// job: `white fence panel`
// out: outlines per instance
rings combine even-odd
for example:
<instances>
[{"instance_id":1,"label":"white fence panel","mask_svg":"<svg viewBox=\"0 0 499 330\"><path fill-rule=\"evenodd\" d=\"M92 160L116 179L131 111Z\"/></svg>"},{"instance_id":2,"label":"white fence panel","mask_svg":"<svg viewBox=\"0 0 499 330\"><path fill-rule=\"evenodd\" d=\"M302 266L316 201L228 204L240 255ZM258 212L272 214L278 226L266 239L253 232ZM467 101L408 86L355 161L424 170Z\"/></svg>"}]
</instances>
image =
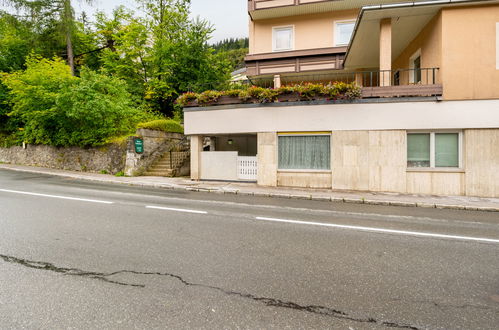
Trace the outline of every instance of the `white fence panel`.
<instances>
[{"instance_id":1,"label":"white fence panel","mask_svg":"<svg viewBox=\"0 0 499 330\"><path fill-rule=\"evenodd\" d=\"M243 180L249 180L256 181L257 179L257 157L238 157L238 179Z\"/></svg>"}]
</instances>

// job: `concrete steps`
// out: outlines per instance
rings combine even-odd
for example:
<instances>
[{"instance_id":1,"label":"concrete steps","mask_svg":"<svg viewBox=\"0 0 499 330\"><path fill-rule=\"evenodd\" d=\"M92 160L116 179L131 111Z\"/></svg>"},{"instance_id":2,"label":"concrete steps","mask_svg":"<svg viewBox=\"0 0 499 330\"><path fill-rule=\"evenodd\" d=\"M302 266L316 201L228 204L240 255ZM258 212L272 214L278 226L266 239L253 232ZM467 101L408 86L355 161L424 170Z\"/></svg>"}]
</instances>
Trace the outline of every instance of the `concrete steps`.
<instances>
[{"instance_id":1,"label":"concrete steps","mask_svg":"<svg viewBox=\"0 0 499 330\"><path fill-rule=\"evenodd\" d=\"M174 177L177 171L184 163L189 157L189 152L177 152L173 153L173 159L170 158L170 152L168 152L163 156L146 171L143 175L148 176Z\"/></svg>"}]
</instances>

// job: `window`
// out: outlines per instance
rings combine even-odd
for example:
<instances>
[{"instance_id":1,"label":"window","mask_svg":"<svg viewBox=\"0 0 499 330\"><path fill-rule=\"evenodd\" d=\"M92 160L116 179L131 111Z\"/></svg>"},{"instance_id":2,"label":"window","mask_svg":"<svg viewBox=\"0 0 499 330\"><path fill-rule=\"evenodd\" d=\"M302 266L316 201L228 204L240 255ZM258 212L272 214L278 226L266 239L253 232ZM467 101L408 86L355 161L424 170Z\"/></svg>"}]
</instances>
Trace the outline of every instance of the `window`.
<instances>
[{"instance_id":1,"label":"window","mask_svg":"<svg viewBox=\"0 0 499 330\"><path fill-rule=\"evenodd\" d=\"M409 133L407 140L407 166L410 168L461 168L461 164L462 132L432 132L430 133Z\"/></svg>"},{"instance_id":2,"label":"window","mask_svg":"<svg viewBox=\"0 0 499 330\"><path fill-rule=\"evenodd\" d=\"M292 25L287 27L279 27L273 28L273 51L282 51L291 50L294 48L293 43L293 29Z\"/></svg>"},{"instance_id":3,"label":"window","mask_svg":"<svg viewBox=\"0 0 499 330\"><path fill-rule=\"evenodd\" d=\"M420 48L417 52L410 57L410 61L409 66L411 70L410 71L410 83L415 84L421 83L422 79L421 78L421 51Z\"/></svg>"},{"instance_id":4,"label":"window","mask_svg":"<svg viewBox=\"0 0 499 330\"><path fill-rule=\"evenodd\" d=\"M349 44L352 35L354 30L355 25L355 21L343 21L339 22L335 22L335 46L345 46Z\"/></svg>"},{"instance_id":5,"label":"window","mask_svg":"<svg viewBox=\"0 0 499 330\"><path fill-rule=\"evenodd\" d=\"M330 170L331 166L330 135L280 135L278 138L278 168L284 170L290 169L299 170Z\"/></svg>"}]
</instances>

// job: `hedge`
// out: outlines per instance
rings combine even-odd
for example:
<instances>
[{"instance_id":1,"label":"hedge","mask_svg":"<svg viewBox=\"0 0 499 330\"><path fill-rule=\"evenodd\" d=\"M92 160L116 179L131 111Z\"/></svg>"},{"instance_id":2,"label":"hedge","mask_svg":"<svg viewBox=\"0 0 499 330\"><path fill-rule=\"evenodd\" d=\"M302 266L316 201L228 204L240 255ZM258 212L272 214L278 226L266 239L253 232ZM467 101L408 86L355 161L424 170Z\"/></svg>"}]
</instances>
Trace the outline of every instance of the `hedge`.
<instances>
[{"instance_id":1,"label":"hedge","mask_svg":"<svg viewBox=\"0 0 499 330\"><path fill-rule=\"evenodd\" d=\"M153 130L157 130L165 132L174 133L179 133L183 134L184 133L184 129L183 128L177 121L169 119L159 119L161 120L156 120L138 124L138 128L148 129Z\"/></svg>"}]
</instances>

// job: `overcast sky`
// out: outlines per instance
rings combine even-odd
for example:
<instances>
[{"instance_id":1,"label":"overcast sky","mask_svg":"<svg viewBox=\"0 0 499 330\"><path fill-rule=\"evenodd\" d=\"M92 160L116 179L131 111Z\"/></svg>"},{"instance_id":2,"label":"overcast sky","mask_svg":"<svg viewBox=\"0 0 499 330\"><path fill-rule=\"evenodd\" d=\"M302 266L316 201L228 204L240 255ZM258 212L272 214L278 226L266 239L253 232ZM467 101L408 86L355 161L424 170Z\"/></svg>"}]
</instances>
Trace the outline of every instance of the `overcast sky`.
<instances>
[{"instance_id":1,"label":"overcast sky","mask_svg":"<svg viewBox=\"0 0 499 330\"><path fill-rule=\"evenodd\" d=\"M191 0L191 8L193 17L199 16L209 21L217 28L213 34L213 41L218 41L225 38L236 37L247 37L248 33L247 0ZM74 1L75 10L80 11L84 10L90 14L98 10L102 10L109 13L116 7L120 5L124 5L129 8L136 9L136 3L132 0L96 0L94 5L90 7L86 5L82 5L80 1Z\"/></svg>"}]
</instances>

